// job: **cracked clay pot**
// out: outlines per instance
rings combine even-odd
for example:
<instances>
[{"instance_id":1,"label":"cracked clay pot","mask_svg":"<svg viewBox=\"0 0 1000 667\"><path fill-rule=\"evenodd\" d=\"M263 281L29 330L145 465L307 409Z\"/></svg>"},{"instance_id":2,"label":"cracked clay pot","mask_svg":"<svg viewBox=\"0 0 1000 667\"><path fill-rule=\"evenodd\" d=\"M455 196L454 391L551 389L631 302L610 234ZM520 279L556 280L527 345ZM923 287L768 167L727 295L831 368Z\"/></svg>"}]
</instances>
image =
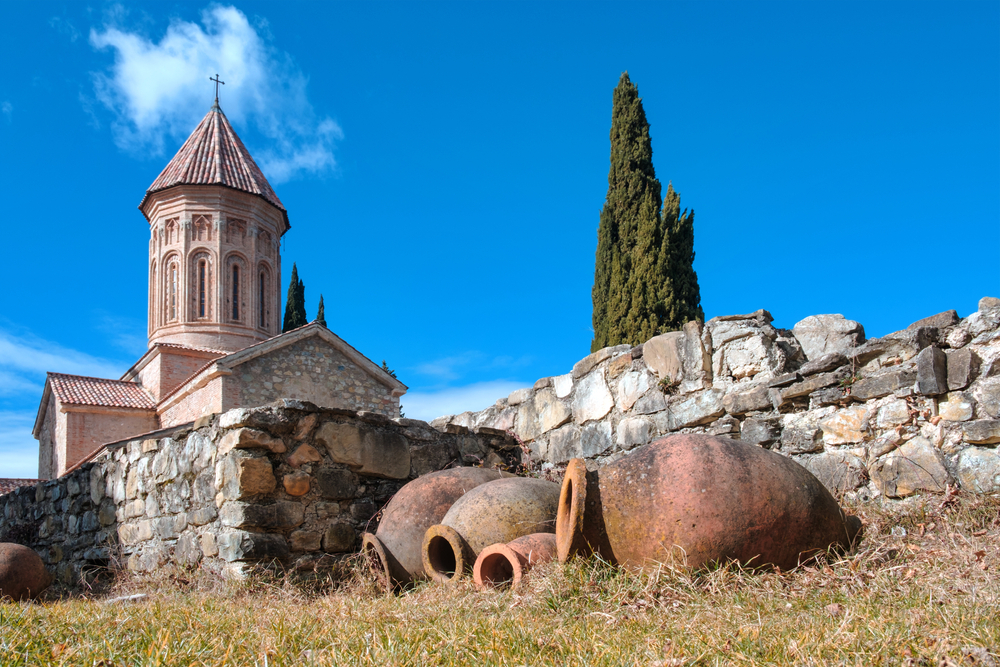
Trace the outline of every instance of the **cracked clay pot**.
<instances>
[{"instance_id":1,"label":"cracked clay pot","mask_svg":"<svg viewBox=\"0 0 1000 667\"><path fill-rule=\"evenodd\" d=\"M421 553L424 534L429 527L440 522L454 503L469 491L485 483L512 476L507 473L482 468L460 467L426 474L404 485L387 504L375 534L365 533L363 537L362 550L374 570L385 579L386 585L391 589L403 586L413 581L426 578Z\"/></svg>"},{"instance_id":2,"label":"cracked clay pot","mask_svg":"<svg viewBox=\"0 0 1000 667\"><path fill-rule=\"evenodd\" d=\"M648 563L678 561L694 569L716 562L734 561L753 567L770 564L787 570L830 548L850 548L861 538L861 520L846 516L828 490L812 474L791 459L746 443L712 436L694 434L663 437L625 457L594 472L588 472L581 458L570 461L562 485L556 530L559 561L564 562L574 554L597 554L613 564L639 568Z\"/></svg>"},{"instance_id":3,"label":"cracked clay pot","mask_svg":"<svg viewBox=\"0 0 1000 667\"><path fill-rule=\"evenodd\" d=\"M501 543L505 544L525 535L554 532L560 488L558 483L533 478L513 477L483 484L456 501L439 525L431 526L424 535L422 554L425 571L430 578L439 582L453 582L461 579L470 571L479 553L489 546Z\"/></svg>"}]
</instances>

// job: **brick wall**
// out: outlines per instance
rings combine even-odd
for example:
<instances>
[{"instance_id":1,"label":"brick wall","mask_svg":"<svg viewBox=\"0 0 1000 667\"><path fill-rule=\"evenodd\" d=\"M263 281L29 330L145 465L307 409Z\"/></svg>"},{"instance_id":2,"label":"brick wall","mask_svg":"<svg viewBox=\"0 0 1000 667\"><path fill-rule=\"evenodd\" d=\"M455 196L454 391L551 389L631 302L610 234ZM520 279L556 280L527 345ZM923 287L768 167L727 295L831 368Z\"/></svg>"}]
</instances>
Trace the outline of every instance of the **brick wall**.
<instances>
[{"instance_id":1,"label":"brick wall","mask_svg":"<svg viewBox=\"0 0 1000 667\"><path fill-rule=\"evenodd\" d=\"M65 471L94 453L105 443L114 442L137 434L150 432L159 428L155 412L151 410L97 408L86 405L85 411L69 410L65 413L66 419L66 448L65 455L55 469L55 476L62 475Z\"/></svg>"},{"instance_id":2,"label":"brick wall","mask_svg":"<svg viewBox=\"0 0 1000 667\"><path fill-rule=\"evenodd\" d=\"M223 404L223 395L225 376L220 376L211 380L203 387L187 395L160 413L160 423L163 429L195 420L204 415L221 412L226 408Z\"/></svg>"}]
</instances>

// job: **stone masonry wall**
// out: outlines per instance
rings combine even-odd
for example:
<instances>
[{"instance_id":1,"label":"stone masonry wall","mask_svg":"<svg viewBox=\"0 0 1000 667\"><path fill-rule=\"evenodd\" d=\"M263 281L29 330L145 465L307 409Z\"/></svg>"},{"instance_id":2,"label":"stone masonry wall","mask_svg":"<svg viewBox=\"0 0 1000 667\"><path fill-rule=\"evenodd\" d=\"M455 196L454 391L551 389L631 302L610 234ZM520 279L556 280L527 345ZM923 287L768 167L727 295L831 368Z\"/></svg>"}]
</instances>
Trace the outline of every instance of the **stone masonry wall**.
<instances>
[{"instance_id":1,"label":"stone masonry wall","mask_svg":"<svg viewBox=\"0 0 1000 667\"><path fill-rule=\"evenodd\" d=\"M838 315L817 315L802 320L791 331L773 328L768 311L689 323L683 330L658 336L638 347L621 346L603 349L582 359L565 375L540 379L531 388L519 389L486 410L439 418L431 423L436 427L486 427L516 432L546 468L558 467L574 457L584 457L594 466L610 462L659 436L674 433L708 433L738 439L777 451L798 461L836 493L899 498L922 492L944 492L950 484L975 493L996 493L1000 488L1000 299L982 298L977 312L962 320L952 310L915 322L907 329L866 341L862 325Z\"/></svg>"},{"instance_id":2,"label":"stone masonry wall","mask_svg":"<svg viewBox=\"0 0 1000 667\"><path fill-rule=\"evenodd\" d=\"M481 428L477 434L456 426L443 433L418 420L388 418L374 413L320 408L307 403L285 399L266 407L234 410L134 440L109 445L92 460L64 476L0 496L0 541L16 541L35 549L62 583L73 584L88 567L100 567L117 560L136 572L152 570L169 563L221 573L239 571L249 563L277 560L292 568L312 568L329 556L356 550L360 532L377 526L377 512L405 482L421 474L456 465L514 466L521 460L518 442L504 433Z\"/></svg>"}]
</instances>

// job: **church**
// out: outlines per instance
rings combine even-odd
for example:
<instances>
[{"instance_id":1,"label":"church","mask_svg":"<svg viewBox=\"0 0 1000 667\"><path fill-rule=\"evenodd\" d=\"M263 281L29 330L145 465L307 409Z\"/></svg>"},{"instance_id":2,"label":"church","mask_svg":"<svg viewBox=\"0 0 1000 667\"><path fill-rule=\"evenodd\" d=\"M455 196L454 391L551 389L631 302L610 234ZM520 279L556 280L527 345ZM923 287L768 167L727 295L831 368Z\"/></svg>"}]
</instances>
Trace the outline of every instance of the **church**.
<instances>
[{"instance_id":1,"label":"church","mask_svg":"<svg viewBox=\"0 0 1000 667\"><path fill-rule=\"evenodd\" d=\"M408 388L317 321L281 334L281 238L290 228L287 211L223 113L216 98L214 105L146 192L139 206L149 225L148 350L117 380L48 372L32 434L39 441L39 479L56 478L95 455L105 445L191 422L203 416L240 407L260 406L281 398L303 399L324 407L369 411L398 418L400 398Z\"/></svg>"}]
</instances>

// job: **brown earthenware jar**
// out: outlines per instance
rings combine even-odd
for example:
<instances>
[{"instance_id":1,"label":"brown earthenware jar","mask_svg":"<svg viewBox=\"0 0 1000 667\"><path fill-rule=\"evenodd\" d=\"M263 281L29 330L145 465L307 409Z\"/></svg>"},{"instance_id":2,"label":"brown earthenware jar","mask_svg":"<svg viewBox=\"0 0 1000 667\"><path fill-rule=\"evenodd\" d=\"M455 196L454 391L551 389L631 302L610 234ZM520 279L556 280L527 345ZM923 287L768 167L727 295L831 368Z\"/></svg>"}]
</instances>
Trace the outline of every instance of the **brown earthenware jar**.
<instances>
[{"instance_id":1,"label":"brown earthenware jar","mask_svg":"<svg viewBox=\"0 0 1000 667\"><path fill-rule=\"evenodd\" d=\"M425 532L431 526L440 522L454 503L466 493L482 484L512 475L484 468L460 467L426 474L404 485L384 508L376 534L364 533L362 550L374 570L383 578L388 587L397 588L413 581L425 578L421 549Z\"/></svg>"},{"instance_id":2,"label":"brown earthenware jar","mask_svg":"<svg viewBox=\"0 0 1000 667\"><path fill-rule=\"evenodd\" d=\"M473 576L477 587L482 588L510 585L516 588L530 569L541 563L552 561L557 557L556 536L552 533L535 533L518 538L507 544L502 543L489 546L480 552L473 567Z\"/></svg>"},{"instance_id":3,"label":"brown earthenware jar","mask_svg":"<svg viewBox=\"0 0 1000 667\"><path fill-rule=\"evenodd\" d=\"M23 545L12 543L0 543L0 599L7 597L17 601L31 599L35 597L50 585L52 577L46 569L40 556L33 550Z\"/></svg>"},{"instance_id":4,"label":"brown earthenware jar","mask_svg":"<svg viewBox=\"0 0 1000 667\"><path fill-rule=\"evenodd\" d=\"M753 445L714 436L690 434L664 437L601 469L588 473L582 458L570 461L562 485L556 530L559 561L564 562L573 554L597 554L611 563L637 567L653 562L681 561L691 568L729 561L752 566L774 565L787 570L830 548L849 548L860 538L861 522L855 517L847 517L826 488L812 474L791 459Z\"/></svg>"},{"instance_id":5,"label":"brown earthenware jar","mask_svg":"<svg viewBox=\"0 0 1000 667\"><path fill-rule=\"evenodd\" d=\"M456 501L439 525L431 526L425 534L422 551L425 572L431 579L441 582L458 581L470 571L479 553L490 545L510 542L521 536L542 532L554 532L560 489L559 484L541 479L514 477L483 484Z\"/></svg>"}]
</instances>

